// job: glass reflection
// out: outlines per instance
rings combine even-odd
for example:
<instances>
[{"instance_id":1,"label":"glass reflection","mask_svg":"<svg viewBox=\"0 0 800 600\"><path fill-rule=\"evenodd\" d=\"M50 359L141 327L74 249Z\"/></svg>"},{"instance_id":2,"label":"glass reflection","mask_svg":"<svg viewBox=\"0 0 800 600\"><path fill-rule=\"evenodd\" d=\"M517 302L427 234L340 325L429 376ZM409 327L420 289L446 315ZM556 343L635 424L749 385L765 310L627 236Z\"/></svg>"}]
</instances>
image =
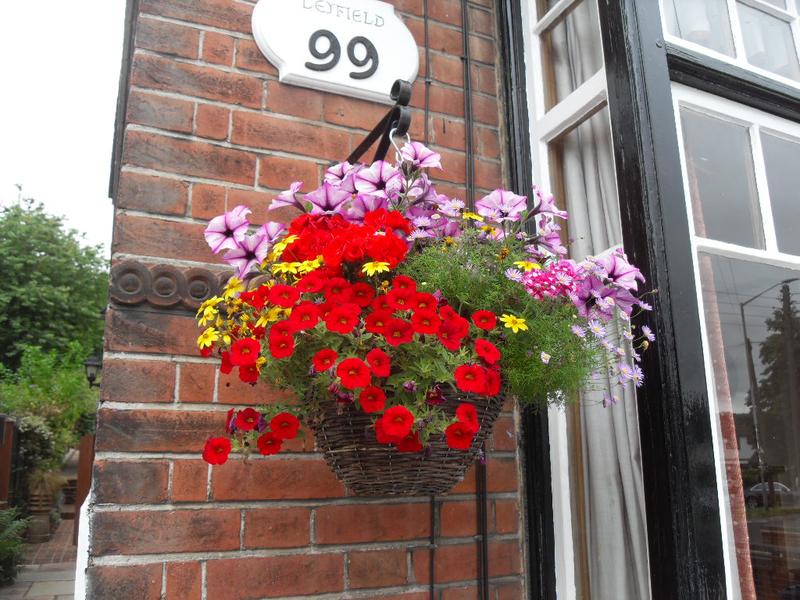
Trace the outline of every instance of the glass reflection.
<instances>
[{"instance_id":1,"label":"glass reflection","mask_svg":"<svg viewBox=\"0 0 800 600\"><path fill-rule=\"evenodd\" d=\"M664 12L668 31L673 35L729 56L734 56L734 48L730 22L726 0L663 0Z\"/></svg>"},{"instance_id":2,"label":"glass reflection","mask_svg":"<svg viewBox=\"0 0 800 600\"><path fill-rule=\"evenodd\" d=\"M800 598L800 392L800 270L783 269L758 263L701 253L699 258L710 350L722 437L733 531L742 597L783 599Z\"/></svg>"},{"instance_id":3,"label":"glass reflection","mask_svg":"<svg viewBox=\"0 0 800 600\"><path fill-rule=\"evenodd\" d=\"M682 108L681 115L688 178L696 232L698 236L756 248L764 248L763 231L758 204L749 132L747 127L686 108Z\"/></svg>"},{"instance_id":4,"label":"glass reflection","mask_svg":"<svg viewBox=\"0 0 800 600\"><path fill-rule=\"evenodd\" d=\"M771 72L796 80L800 80L800 67L789 23L776 18L742 3L738 3L739 14L748 62Z\"/></svg>"},{"instance_id":5,"label":"glass reflection","mask_svg":"<svg viewBox=\"0 0 800 600\"><path fill-rule=\"evenodd\" d=\"M597 4L595 0L585 0L579 3L546 32L542 36L542 56L545 79L545 92L546 106L548 110L565 98L593 75L599 71L603 65L603 55Z\"/></svg>"},{"instance_id":6,"label":"glass reflection","mask_svg":"<svg viewBox=\"0 0 800 600\"><path fill-rule=\"evenodd\" d=\"M762 134L762 143L766 167L770 199L776 231L778 246L781 252L800 255L800 235L798 235L798 220L800 216L800 198L797 193L800 188L800 171L797 167L800 163L800 141L792 141L768 134Z\"/></svg>"}]
</instances>

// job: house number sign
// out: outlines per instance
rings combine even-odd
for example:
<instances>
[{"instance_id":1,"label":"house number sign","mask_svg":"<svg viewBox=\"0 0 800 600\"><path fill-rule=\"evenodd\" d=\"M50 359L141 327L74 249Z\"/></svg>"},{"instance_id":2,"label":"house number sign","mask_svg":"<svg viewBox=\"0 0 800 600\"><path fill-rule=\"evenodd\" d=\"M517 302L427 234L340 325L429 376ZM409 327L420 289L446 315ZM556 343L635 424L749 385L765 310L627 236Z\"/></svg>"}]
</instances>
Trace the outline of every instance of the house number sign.
<instances>
[{"instance_id":1,"label":"house number sign","mask_svg":"<svg viewBox=\"0 0 800 600\"><path fill-rule=\"evenodd\" d=\"M390 104L389 92L396 79L414 80L418 72L419 62L417 46L411 33L389 3L375 0L259 0L253 14L252 23L255 40L262 53L279 69L279 77L282 82Z\"/></svg>"}]
</instances>

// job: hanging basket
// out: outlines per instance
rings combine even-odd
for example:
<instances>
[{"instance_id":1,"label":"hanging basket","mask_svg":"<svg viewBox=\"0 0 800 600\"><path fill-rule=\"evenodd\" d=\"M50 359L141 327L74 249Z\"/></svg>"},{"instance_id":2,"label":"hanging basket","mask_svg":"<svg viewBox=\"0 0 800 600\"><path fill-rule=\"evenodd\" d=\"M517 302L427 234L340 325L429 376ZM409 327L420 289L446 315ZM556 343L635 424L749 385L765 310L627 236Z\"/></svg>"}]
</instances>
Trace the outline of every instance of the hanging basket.
<instances>
[{"instance_id":1,"label":"hanging basket","mask_svg":"<svg viewBox=\"0 0 800 600\"><path fill-rule=\"evenodd\" d=\"M333 398L320 401L320 408L312 425L315 434L317 446L336 475L353 494L360 496L422 496L447 494L455 484L462 480L467 469L476 459L483 443L490 434L504 402L503 394L493 398L470 395L468 399L453 389L444 388L444 403L439 407L449 416L453 417L459 404L466 401L474 405L477 411L480 427L468 451L449 449L443 434L438 434L431 439L428 448L419 453L401 453L392 446L377 443L373 423L375 417L364 413L352 403L337 403Z\"/></svg>"}]
</instances>

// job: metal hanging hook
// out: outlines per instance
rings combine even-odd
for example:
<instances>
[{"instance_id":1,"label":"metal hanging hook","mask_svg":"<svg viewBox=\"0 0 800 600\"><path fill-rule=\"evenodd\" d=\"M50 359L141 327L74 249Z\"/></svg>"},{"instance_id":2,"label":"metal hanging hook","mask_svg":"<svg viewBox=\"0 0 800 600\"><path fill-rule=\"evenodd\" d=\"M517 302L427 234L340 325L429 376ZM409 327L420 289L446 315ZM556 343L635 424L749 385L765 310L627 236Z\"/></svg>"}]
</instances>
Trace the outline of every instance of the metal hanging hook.
<instances>
[{"instance_id":1,"label":"metal hanging hook","mask_svg":"<svg viewBox=\"0 0 800 600\"><path fill-rule=\"evenodd\" d=\"M396 152L396 159L398 163L402 161L402 153L395 139L398 129L395 127L390 130L389 136L391 143L394 148ZM406 143L411 144L411 136L407 131L405 134Z\"/></svg>"}]
</instances>

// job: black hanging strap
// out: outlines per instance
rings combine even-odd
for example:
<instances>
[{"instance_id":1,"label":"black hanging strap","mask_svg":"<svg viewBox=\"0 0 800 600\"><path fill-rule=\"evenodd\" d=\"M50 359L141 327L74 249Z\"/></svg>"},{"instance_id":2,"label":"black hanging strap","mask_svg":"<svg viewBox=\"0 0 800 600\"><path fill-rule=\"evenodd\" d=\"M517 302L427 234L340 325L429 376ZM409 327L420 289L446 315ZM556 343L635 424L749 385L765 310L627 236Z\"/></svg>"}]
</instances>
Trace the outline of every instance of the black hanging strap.
<instances>
[{"instance_id":1,"label":"black hanging strap","mask_svg":"<svg viewBox=\"0 0 800 600\"><path fill-rule=\"evenodd\" d=\"M380 142L373 161L384 160L390 144L392 132L400 136L406 135L410 128L412 118L410 109L408 107L412 93L412 87L410 82L399 79L393 84L390 96L396 103L348 158L346 162L353 163L358 162L364 153L380 138Z\"/></svg>"}]
</instances>

